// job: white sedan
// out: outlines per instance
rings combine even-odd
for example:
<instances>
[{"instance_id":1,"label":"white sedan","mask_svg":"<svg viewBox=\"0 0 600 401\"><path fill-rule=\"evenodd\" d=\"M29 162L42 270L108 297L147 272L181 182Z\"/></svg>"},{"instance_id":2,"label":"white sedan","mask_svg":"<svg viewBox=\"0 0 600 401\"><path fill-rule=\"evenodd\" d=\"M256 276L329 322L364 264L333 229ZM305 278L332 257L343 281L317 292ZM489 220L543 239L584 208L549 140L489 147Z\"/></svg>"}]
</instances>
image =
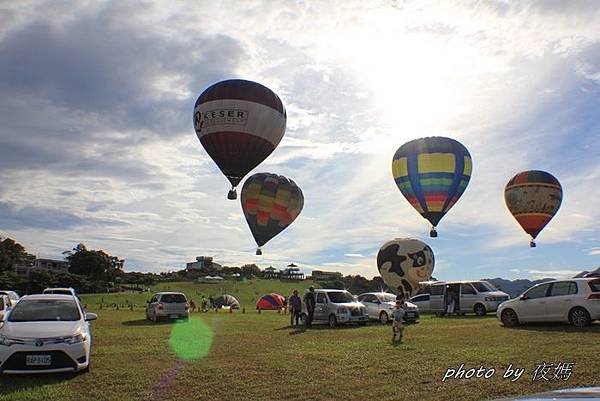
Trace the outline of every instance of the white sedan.
<instances>
[{"instance_id":1,"label":"white sedan","mask_svg":"<svg viewBox=\"0 0 600 401\"><path fill-rule=\"evenodd\" d=\"M558 280L539 284L531 288L519 297L502 303L497 310L497 316L505 326L515 326L521 323L530 322L567 322L578 327L588 326L593 320L600 320L600 278L572 278L574 279Z\"/></svg>"},{"instance_id":2,"label":"white sedan","mask_svg":"<svg viewBox=\"0 0 600 401\"><path fill-rule=\"evenodd\" d=\"M0 373L36 373L82 371L88 371L90 364L91 342L91 333L88 321L98 318L94 313L85 313L74 296L67 295L29 295L21 298L14 308L5 316L4 321L0 328Z\"/></svg>"},{"instance_id":3,"label":"white sedan","mask_svg":"<svg viewBox=\"0 0 600 401\"><path fill-rule=\"evenodd\" d=\"M396 295L390 293L380 292L374 292L370 293L363 293L358 296L358 301L364 305L371 320L378 320L383 324L391 322L393 313L395 308ZM413 303L406 301L404 306L405 310L405 314L404 321L408 323L415 323L419 318L419 308Z\"/></svg>"}]
</instances>

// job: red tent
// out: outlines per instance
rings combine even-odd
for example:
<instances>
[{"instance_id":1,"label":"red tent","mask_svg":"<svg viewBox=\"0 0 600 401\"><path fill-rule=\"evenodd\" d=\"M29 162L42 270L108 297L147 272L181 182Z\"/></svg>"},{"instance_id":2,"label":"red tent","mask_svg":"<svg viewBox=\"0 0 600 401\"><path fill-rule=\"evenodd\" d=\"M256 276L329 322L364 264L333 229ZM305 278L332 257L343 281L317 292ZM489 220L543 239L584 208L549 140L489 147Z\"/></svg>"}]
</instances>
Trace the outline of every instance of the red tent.
<instances>
[{"instance_id":1,"label":"red tent","mask_svg":"<svg viewBox=\"0 0 600 401\"><path fill-rule=\"evenodd\" d=\"M264 295L259 299L257 303L256 308L262 310L277 310L283 308L284 304L284 297L280 295L275 293L274 293Z\"/></svg>"}]
</instances>

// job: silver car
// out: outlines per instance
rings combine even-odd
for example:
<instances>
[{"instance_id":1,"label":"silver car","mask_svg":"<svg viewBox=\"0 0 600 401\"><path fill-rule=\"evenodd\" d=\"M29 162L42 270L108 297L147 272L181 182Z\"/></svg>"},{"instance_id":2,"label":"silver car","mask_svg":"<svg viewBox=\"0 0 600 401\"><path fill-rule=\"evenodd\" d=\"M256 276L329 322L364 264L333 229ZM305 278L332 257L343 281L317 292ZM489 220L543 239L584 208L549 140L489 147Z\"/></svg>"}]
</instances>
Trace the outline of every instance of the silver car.
<instances>
[{"instance_id":1,"label":"silver car","mask_svg":"<svg viewBox=\"0 0 600 401\"><path fill-rule=\"evenodd\" d=\"M478 280L476 281L460 281L436 282L430 285L430 312L442 315L447 312L447 306L454 293L455 301L454 312L462 314L469 313L474 313L480 316L484 316L489 312L495 312L500 304L509 299L509 295L497 289L492 285L485 281Z\"/></svg>"},{"instance_id":2,"label":"silver car","mask_svg":"<svg viewBox=\"0 0 600 401\"><path fill-rule=\"evenodd\" d=\"M339 324L350 323L357 323L364 326L368 321L368 317L365 306L356 300L354 296L348 291L335 289L315 289L315 309L313 317L313 322L327 322L332 329ZM301 318L306 323L307 312L305 303L303 301Z\"/></svg>"},{"instance_id":3,"label":"silver car","mask_svg":"<svg viewBox=\"0 0 600 401\"><path fill-rule=\"evenodd\" d=\"M379 320L382 324L386 324L392 320L392 314L395 309L396 295L391 293L379 292L374 292L370 293L363 293L358 296L358 300L366 307L370 320ZM413 303L406 301L404 306L405 312L404 322L413 323L417 321L419 317L419 308Z\"/></svg>"},{"instance_id":4,"label":"silver car","mask_svg":"<svg viewBox=\"0 0 600 401\"><path fill-rule=\"evenodd\" d=\"M189 319L189 304L184 293L170 292L158 292L151 299L147 301L146 314L146 318L155 322L157 322L162 319L177 319L181 318L185 319Z\"/></svg>"}]
</instances>

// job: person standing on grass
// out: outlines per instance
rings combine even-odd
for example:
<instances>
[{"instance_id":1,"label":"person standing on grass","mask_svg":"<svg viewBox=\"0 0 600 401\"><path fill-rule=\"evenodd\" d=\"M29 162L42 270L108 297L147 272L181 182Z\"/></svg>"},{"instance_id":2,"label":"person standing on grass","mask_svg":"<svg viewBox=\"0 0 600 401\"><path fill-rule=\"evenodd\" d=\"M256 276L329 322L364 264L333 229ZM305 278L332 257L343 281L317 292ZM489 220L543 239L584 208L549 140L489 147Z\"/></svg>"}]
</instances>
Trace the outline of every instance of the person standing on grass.
<instances>
[{"instance_id":1,"label":"person standing on grass","mask_svg":"<svg viewBox=\"0 0 600 401\"><path fill-rule=\"evenodd\" d=\"M311 329L313 319L316 302L314 287L310 286L308 291L304 294L304 302L306 306L307 312L306 327Z\"/></svg>"},{"instance_id":2,"label":"person standing on grass","mask_svg":"<svg viewBox=\"0 0 600 401\"><path fill-rule=\"evenodd\" d=\"M192 300L191 299L189 303L189 307L190 313L196 312L195 311L196 309L196 305L193 299Z\"/></svg>"},{"instance_id":3,"label":"person standing on grass","mask_svg":"<svg viewBox=\"0 0 600 401\"><path fill-rule=\"evenodd\" d=\"M289 299L290 317L290 326L294 326L294 318L295 320L295 326L299 325L299 320L301 312L301 306L302 300L298 295L298 291L294 289L293 294Z\"/></svg>"},{"instance_id":4,"label":"person standing on grass","mask_svg":"<svg viewBox=\"0 0 600 401\"><path fill-rule=\"evenodd\" d=\"M403 296L401 299L397 299L396 302L395 309L392 315L393 315L392 331L393 331L392 345L396 345L402 343L403 333L404 330L403 321L405 313L404 307L405 303ZM395 339L398 337L398 340Z\"/></svg>"}]
</instances>

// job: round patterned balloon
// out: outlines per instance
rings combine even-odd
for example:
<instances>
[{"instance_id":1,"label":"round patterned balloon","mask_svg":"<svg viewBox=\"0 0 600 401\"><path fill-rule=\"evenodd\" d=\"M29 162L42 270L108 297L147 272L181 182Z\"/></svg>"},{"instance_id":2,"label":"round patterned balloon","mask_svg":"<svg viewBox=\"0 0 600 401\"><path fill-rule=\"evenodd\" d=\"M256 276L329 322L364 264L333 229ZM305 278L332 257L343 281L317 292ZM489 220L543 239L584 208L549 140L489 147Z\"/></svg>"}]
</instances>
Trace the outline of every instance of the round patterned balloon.
<instances>
[{"instance_id":1,"label":"round patterned balloon","mask_svg":"<svg viewBox=\"0 0 600 401\"><path fill-rule=\"evenodd\" d=\"M410 296L414 295L419 289L419 282L428 281L431 277L434 267L435 261L432 249L426 244L420 240L409 238L399 238L386 242L380 249L377 256L377 264L379 272L385 283L393 291Z\"/></svg>"},{"instance_id":2,"label":"round patterned balloon","mask_svg":"<svg viewBox=\"0 0 600 401\"><path fill-rule=\"evenodd\" d=\"M547 225L557 212L561 205L563 192L561 185L557 179L552 175L544 171L534 170L517 173L506 185L505 190L505 201L508 209L527 234L530 234L532 238L530 244L533 248L535 245L534 240L545 226Z\"/></svg>"},{"instance_id":3,"label":"round patterned balloon","mask_svg":"<svg viewBox=\"0 0 600 401\"><path fill-rule=\"evenodd\" d=\"M289 226L299 216L304 204L304 198L301 190L294 181L283 176L269 173L258 173L249 177L243 185L241 193L241 202L243 211L248 224L258 246L257 255L261 254L260 247Z\"/></svg>"},{"instance_id":4,"label":"round patterned balloon","mask_svg":"<svg viewBox=\"0 0 600 401\"><path fill-rule=\"evenodd\" d=\"M234 189L247 174L269 156L281 141L286 127L286 110L280 98L268 88L256 82L237 79L233 79L216 83L205 90L198 98L195 104L193 121L196 134L204 148L233 186L228 199L235 199L236 195Z\"/></svg>"}]
</instances>

